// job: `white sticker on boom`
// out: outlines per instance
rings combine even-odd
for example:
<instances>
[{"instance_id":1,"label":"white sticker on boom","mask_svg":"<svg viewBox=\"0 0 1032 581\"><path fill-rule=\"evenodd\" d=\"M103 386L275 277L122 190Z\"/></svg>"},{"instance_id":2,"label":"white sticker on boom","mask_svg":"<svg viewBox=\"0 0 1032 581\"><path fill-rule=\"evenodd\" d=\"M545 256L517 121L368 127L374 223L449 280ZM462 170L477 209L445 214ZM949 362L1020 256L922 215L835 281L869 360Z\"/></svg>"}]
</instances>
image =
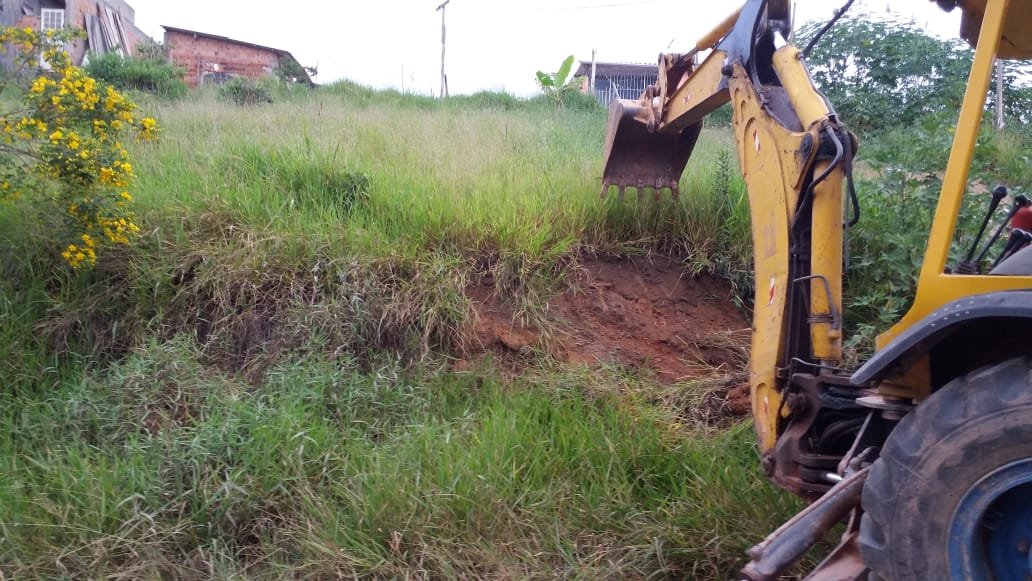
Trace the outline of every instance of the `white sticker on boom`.
<instances>
[{"instance_id":1,"label":"white sticker on boom","mask_svg":"<svg viewBox=\"0 0 1032 581\"><path fill-rule=\"evenodd\" d=\"M754 143L756 151L759 152L761 145L760 137L758 131L759 130L754 130Z\"/></svg>"},{"instance_id":2,"label":"white sticker on boom","mask_svg":"<svg viewBox=\"0 0 1032 581\"><path fill-rule=\"evenodd\" d=\"M769 298L768 307L774 304L776 293L776 277L771 277L770 281L769 290Z\"/></svg>"}]
</instances>

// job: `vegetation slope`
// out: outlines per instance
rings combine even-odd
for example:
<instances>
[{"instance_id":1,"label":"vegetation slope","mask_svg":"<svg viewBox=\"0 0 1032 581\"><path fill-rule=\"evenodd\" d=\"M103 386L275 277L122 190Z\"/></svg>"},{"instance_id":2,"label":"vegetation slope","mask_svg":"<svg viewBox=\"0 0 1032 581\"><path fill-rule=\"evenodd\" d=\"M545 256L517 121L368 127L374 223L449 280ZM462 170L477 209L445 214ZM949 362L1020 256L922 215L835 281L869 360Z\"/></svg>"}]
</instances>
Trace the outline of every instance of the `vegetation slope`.
<instances>
[{"instance_id":1,"label":"vegetation slope","mask_svg":"<svg viewBox=\"0 0 1032 581\"><path fill-rule=\"evenodd\" d=\"M103 255L94 269L73 272L60 260L47 217L25 200L0 207L0 572L7 576L252 577L306 576L459 577L728 577L743 563L745 549L797 510L799 505L762 479L748 424L712 427L691 413L708 388L698 381L660 387L649 376L619 368L559 365L546 351L524 360L517 375L490 356L459 372L448 361L475 351L468 286L486 276L520 319L548 328L547 298L570 284L568 274L584 257L662 254L682 261L686 275L705 271L729 278L746 309L751 295L748 213L728 134L719 128L704 132L676 200L598 199L604 112L583 103L564 108L490 93L437 101L342 83L311 92L277 93L272 104L246 108L202 94L177 102L144 99L165 129L158 143L135 145L139 242ZM950 133L949 112L927 111L904 128L883 128L861 148L863 223L854 231L847 294L857 350L907 306ZM976 178L1027 187L1029 132L1023 126L1006 133L987 132L976 161Z\"/></svg>"},{"instance_id":2,"label":"vegetation slope","mask_svg":"<svg viewBox=\"0 0 1032 581\"><path fill-rule=\"evenodd\" d=\"M744 549L797 507L761 478L748 425L721 432L685 421L684 401L703 397L705 385L664 386L618 368L565 367L542 354L525 362L519 376L503 373L489 357L463 372L450 371L447 359L473 349L468 284L492 276L498 294L526 320L548 323L544 299L567 283L565 273L585 256L660 253L682 256L686 271L713 270L744 280L748 259L740 182L730 170L730 141L719 132L706 133L680 200L601 200L597 194L603 112L483 95L437 102L341 84L312 93L281 94L271 106L244 108L205 95L184 102L149 102L165 130L158 143L135 145L138 219L144 231L134 247L107 252L92 270L71 271L55 257L45 221L27 203L6 205L0 215L0 242L3 246L0 434L0 568L12 575L253 576L305 575L448 576L647 576L659 573L720 577L740 566Z\"/></svg>"}]
</instances>

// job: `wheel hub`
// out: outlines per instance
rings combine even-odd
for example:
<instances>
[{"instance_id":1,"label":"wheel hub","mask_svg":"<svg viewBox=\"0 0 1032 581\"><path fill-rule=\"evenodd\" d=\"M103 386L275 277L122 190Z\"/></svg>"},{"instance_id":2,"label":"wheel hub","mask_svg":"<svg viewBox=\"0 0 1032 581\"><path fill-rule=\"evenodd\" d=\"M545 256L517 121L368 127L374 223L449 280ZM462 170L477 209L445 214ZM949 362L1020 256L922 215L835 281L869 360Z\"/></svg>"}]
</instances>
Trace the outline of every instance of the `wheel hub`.
<instances>
[{"instance_id":1,"label":"wheel hub","mask_svg":"<svg viewBox=\"0 0 1032 581\"><path fill-rule=\"evenodd\" d=\"M1005 465L988 474L965 492L953 515L950 526L948 551L951 577L957 579L1008 581L1026 581L1032 577L1032 490L1032 457Z\"/></svg>"}]
</instances>

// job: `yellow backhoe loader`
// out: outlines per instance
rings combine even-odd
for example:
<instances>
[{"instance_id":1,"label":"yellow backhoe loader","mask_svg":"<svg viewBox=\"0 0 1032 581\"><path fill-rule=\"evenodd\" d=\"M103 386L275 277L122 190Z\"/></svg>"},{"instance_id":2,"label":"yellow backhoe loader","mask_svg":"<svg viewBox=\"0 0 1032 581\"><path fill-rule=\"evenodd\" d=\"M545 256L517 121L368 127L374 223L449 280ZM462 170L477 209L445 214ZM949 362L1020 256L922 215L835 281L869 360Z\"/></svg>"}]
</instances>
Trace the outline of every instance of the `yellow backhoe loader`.
<instances>
[{"instance_id":1,"label":"yellow backhoe loader","mask_svg":"<svg viewBox=\"0 0 1032 581\"><path fill-rule=\"evenodd\" d=\"M678 182L707 115L730 101L739 161L750 199L756 283L750 369L752 411L765 473L778 485L813 502L751 550L743 579L776 579L839 523L846 523L839 544L811 574L811 579L1032 579L1032 256L1020 251L986 274L969 261L947 265L995 59L1032 58L1032 0L937 0L942 9L963 11L961 34L976 50L913 304L907 315L878 338L876 354L858 369L843 369L842 285L844 232L860 215L851 172L856 143L833 107L811 81L803 52L790 44L790 1L749 0L687 53L660 55L658 81L636 101L616 101L611 105L603 177L603 196L613 188L677 192ZM993 192L993 209L1007 193L1002 187Z\"/></svg>"}]
</instances>

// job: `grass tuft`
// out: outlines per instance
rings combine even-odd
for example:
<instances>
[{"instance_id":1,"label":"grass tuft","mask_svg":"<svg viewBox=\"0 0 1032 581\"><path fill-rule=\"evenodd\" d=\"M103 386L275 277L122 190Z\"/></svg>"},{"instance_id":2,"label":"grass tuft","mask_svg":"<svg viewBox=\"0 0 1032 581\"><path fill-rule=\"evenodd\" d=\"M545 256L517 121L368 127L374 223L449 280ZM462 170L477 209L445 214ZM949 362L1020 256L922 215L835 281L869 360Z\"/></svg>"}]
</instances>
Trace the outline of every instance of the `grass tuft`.
<instances>
[{"instance_id":1,"label":"grass tuft","mask_svg":"<svg viewBox=\"0 0 1032 581\"><path fill-rule=\"evenodd\" d=\"M413 373L387 361L364 373L354 360L310 356L272 367L257 387L212 368L190 338L147 345L105 373L92 373L49 394L4 398L0 419L0 531L5 537L0 559L13 576L172 575L278 576L296 570L312 576L647 576L657 574L711 578L731 575L754 531L765 530L797 508L758 475L751 431L745 424L720 434L685 436L684 427L656 407L598 388L586 390L582 376L557 370L504 386L491 366L467 374Z\"/></svg>"},{"instance_id":2,"label":"grass tuft","mask_svg":"<svg viewBox=\"0 0 1032 581\"><path fill-rule=\"evenodd\" d=\"M165 131L160 143L135 145L141 239L128 251L106 255L92 272L68 273L47 242L47 228L25 203L0 208L0 372L7 380L0 399L0 564L13 577L275 577L291 575L405 577L727 577L743 562L743 549L798 507L759 476L751 429L740 424L718 432L690 414L703 394L726 388L738 371L714 370L715 384L662 388L623 370L570 369L529 355L519 377L485 361L464 372L446 371L447 358L476 350L469 287L488 279L524 322L556 333L546 301L568 285L582 257L610 253L661 253L680 257L691 272L710 271L741 281L749 260L741 180L727 169L731 145L724 133L705 131L676 201L598 199L604 113L587 106L564 110L490 93L440 101L340 84L322 90L285 93L259 110L245 110L204 93L188 102L153 102Z\"/></svg>"}]
</instances>

